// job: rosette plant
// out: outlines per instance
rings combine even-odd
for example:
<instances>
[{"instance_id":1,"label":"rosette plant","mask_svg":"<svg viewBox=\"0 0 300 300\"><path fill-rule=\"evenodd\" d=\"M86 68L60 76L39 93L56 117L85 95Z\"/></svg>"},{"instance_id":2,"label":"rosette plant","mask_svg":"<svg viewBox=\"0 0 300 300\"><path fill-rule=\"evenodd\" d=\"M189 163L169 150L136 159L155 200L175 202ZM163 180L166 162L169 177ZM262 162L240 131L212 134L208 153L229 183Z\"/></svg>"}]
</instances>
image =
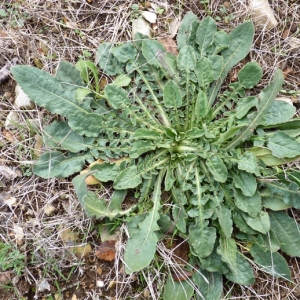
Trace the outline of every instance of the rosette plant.
<instances>
[{"instance_id":1,"label":"rosette plant","mask_svg":"<svg viewBox=\"0 0 300 300\"><path fill-rule=\"evenodd\" d=\"M138 33L133 41L116 45L105 42L98 47L96 62L80 60L75 66L61 61L55 76L29 66L12 67L13 76L34 103L64 117L61 121L55 121L44 129L45 143L50 151L42 154L32 169L35 174L44 178L57 177L68 177L81 171L86 162L90 164L87 173L78 175L72 180L81 205L89 216L99 218L123 218L127 222L130 236L125 247L124 257L126 273L139 271L148 266L155 256L157 244L170 229L188 241L190 249L190 263L196 270L188 281L176 282L169 276L165 286L164 298L190 299L194 292L197 299L220 299L223 279L250 286L255 280L250 261L272 276L291 280L289 267L281 252L294 256L300 256L300 243L299 224L287 214L289 208L300 208L300 172L294 168L283 171L282 165L300 158L300 120L294 117L295 107L276 98L284 82L282 71L276 70L270 83L262 89L255 88L264 73L259 64L246 58L253 41L254 29L252 22L245 22L228 33L218 29L214 20L208 16L201 21L190 11L182 21L177 37L178 56L166 52L162 44ZM91 175L96 182L111 184L114 190L109 202L87 188L86 179ZM228 84L227 73L240 62L236 81ZM99 71L106 75L110 82L102 91L99 84ZM132 206L125 201L129 193L137 199ZM147 202L147 210L141 213L137 206L142 207ZM168 196L162 202L162 193Z\"/></svg>"}]
</instances>

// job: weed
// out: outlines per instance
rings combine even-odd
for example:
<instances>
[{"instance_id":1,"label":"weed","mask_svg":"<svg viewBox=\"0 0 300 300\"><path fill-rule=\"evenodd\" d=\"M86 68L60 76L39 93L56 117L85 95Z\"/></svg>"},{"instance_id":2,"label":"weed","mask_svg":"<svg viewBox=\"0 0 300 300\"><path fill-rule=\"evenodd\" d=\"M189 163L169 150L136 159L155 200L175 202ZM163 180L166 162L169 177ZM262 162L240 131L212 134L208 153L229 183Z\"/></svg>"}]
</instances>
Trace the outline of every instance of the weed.
<instances>
[{"instance_id":1,"label":"weed","mask_svg":"<svg viewBox=\"0 0 300 300\"><path fill-rule=\"evenodd\" d=\"M291 276L287 263L279 250L291 256L300 256L298 224L283 211L290 207L299 208L299 171L284 172L280 167L287 161L293 162L300 157L299 133L293 129L299 127L300 119L292 119L296 108L283 101L274 101L283 84L283 73L277 70L272 81L256 96L252 90L262 78L262 68L255 62L247 62L238 72L236 82L232 83L221 92L221 86L229 71L248 54L254 35L254 28L251 22L242 23L228 34L218 30L215 21L209 16L200 22L194 14L188 13L183 20L177 36L179 53L177 57L165 51L160 43L138 34L135 40L115 47L109 43L102 43L97 50L97 63L105 74L114 77L113 82L100 91L97 66L92 61L79 61L75 67L62 61L55 77L35 68L24 66L12 67L12 74L32 101L52 112L62 114L68 121L54 122L45 128L47 145L52 151L43 154L33 168L34 173L44 178L67 177L80 171L86 162L90 163L89 172L75 177L73 182L79 201L89 216L112 219L130 216L128 227L130 237L125 249L124 257L127 273L144 270L154 258L159 240L163 238L163 232L174 226L181 237L190 241L190 266L200 266L190 280L175 283L169 275L165 286L164 299L171 299L175 294L181 299L190 299L199 289L205 298L219 299L222 293L222 278L244 285L254 284L254 273L245 254L250 255L260 269L273 276L290 280ZM91 175L100 182L111 182L115 189L109 202L88 190L85 179ZM134 205L124 207L124 201L131 190L140 197Z\"/></svg>"},{"instance_id":2,"label":"weed","mask_svg":"<svg viewBox=\"0 0 300 300\"><path fill-rule=\"evenodd\" d=\"M0 242L0 269L4 270L10 270L10 269L18 276L19 276L24 272L25 264L25 255L23 254L18 250L13 245Z\"/></svg>"}]
</instances>

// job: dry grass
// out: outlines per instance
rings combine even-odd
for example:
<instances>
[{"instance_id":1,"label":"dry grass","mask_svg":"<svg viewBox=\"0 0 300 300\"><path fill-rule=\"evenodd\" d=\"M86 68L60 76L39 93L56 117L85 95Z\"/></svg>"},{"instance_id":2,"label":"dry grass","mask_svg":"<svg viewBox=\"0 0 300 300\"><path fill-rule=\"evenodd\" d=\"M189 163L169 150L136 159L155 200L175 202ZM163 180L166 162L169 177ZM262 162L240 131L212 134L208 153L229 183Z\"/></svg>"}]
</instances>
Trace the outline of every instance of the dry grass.
<instances>
[{"instance_id":1,"label":"dry grass","mask_svg":"<svg viewBox=\"0 0 300 300\"><path fill-rule=\"evenodd\" d=\"M19 277L12 273L8 274L13 284L3 283L0 292L0 299L46 299L50 295L63 295L61 299L70 299L75 293L78 299L141 299L159 299L166 276L166 270L171 269L175 272L180 272L181 265L175 259L175 254L161 243L157 251L160 255L152 266L137 274L129 276L124 273L122 257L126 235L126 227L121 228L124 240L120 240L116 259L114 263L103 263L96 260L93 254L84 258L78 258L67 249L71 247L62 241L61 234L68 228L77 233L81 245L91 244L94 248L100 240L96 223L86 218L74 194L74 190L69 180L43 180L30 174L32 163L37 157L37 141L43 138L43 127L52 120L46 111L37 108L20 110L14 108L14 81L10 78L7 83L0 86L0 141L3 145L1 149L0 164L10 167L17 172L15 177L9 178L0 175L0 240L15 246L26 256L24 274ZM99 1L63 0L5 0L0 5L8 11L7 17L0 17L0 68L17 56L19 64L36 65L51 73L55 73L59 61L64 60L74 63L86 50L93 55L101 41L121 42L132 39L130 21L132 4L140 2L133 0L103 0ZM254 43L249 58L258 61L264 70L263 86L270 78L277 67L286 71L285 89L299 91L300 65L299 51L291 46L291 38L300 37L300 6L297 1L288 1L274 0L271 5L280 24L269 32L257 29ZM182 1L152 0L165 8L165 13L158 17L157 27L153 31L155 37L167 35L170 20L191 10L201 18L208 14L218 18L218 26L226 31L250 18L246 0L232 1L215 0L209 2L206 7L199 0ZM289 262L293 275L294 284L270 277L256 269L256 283L250 287L243 287L229 283L225 284L224 299L300 299L300 274L299 259L291 258ZM19 126L10 130L4 130L4 122L10 111L15 111L20 119ZM38 291L42 279L47 279L51 287L51 291ZM2 201L10 197L15 197L17 202L10 207ZM19 241L15 231L16 226L23 229L23 238ZM104 288L96 288L96 280L103 280ZM53 207L53 213L49 215L45 213L49 207ZM300 101L299 95L292 99L298 105ZM34 126L30 125L28 119L35 120ZM221 9L225 4L226 12L222 14ZM295 211L295 218L299 220L299 213ZM102 268L102 275L97 269Z\"/></svg>"}]
</instances>

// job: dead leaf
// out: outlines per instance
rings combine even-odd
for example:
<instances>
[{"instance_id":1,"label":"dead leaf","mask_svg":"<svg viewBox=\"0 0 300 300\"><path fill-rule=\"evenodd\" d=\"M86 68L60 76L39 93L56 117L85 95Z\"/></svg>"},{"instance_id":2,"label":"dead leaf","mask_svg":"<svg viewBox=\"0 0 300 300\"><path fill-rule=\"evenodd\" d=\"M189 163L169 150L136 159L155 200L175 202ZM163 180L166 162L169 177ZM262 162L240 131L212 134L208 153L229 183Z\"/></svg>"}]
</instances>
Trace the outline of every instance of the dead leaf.
<instances>
[{"instance_id":1,"label":"dead leaf","mask_svg":"<svg viewBox=\"0 0 300 300\"><path fill-rule=\"evenodd\" d=\"M42 138L41 136L37 134L34 138L35 138L34 149L34 153L37 157L41 157L40 156L42 152L41 150L42 146Z\"/></svg>"},{"instance_id":2,"label":"dead leaf","mask_svg":"<svg viewBox=\"0 0 300 300\"><path fill-rule=\"evenodd\" d=\"M86 245L82 246L77 246L70 248L70 251L76 255L76 257L81 259L82 258L87 256L92 252L92 248L90 244L88 242Z\"/></svg>"},{"instance_id":3,"label":"dead leaf","mask_svg":"<svg viewBox=\"0 0 300 300\"><path fill-rule=\"evenodd\" d=\"M109 83L108 82L106 77L102 77L100 80L99 87L100 85L100 89L101 91L104 90L105 86Z\"/></svg>"},{"instance_id":4,"label":"dead leaf","mask_svg":"<svg viewBox=\"0 0 300 300\"><path fill-rule=\"evenodd\" d=\"M179 17L174 18L170 23L169 26L169 32L170 38L174 38L176 35L180 26L181 20Z\"/></svg>"},{"instance_id":5,"label":"dead leaf","mask_svg":"<svg viewBox=\"0 0 300 300\"><path fill-rule=\"evenodd\" d=\"M176 42L171 38L169 37L165 37L163 38L159 38L157 39L164 47L166 51L171 53L175 55L178 55L177 46Z\"/></svg>"},{"instance_id":6,"label":"dead leaf","mask_svg":"<svg viewBox=\"0 0 300 300\"><path fill-rule=\"evenodd\" d=\"M234 69L229 73L231 82L234 82L238 80L237 73L238 75L238 71L236 68Z\"/></svg>"},{"instance_id":7,"label":"dead leaf","mask_svg":"<svg viewBox=\"0 0 300 300\"><path fill-rule=\"evenodd\" d=\"M79 234L77 232L73 232L70 228L63 230L60 236L62 240L66 246L71 246L75 245L76 241L78 238Z\"/></svg>"},{"instance_id":8,"label":"dead leaf","mask_svg":"<svg viewBox=\"0 0 300 300\"><path fill-rule=\"evenodd\" d=\"M282 35L282 39L283 37L284 39L288 37L290 33L290 30L288 29L284 31Z\"/></svg>"},{"instance_id":9,"label":"dead leaf","mask_svg":"<svg viewBox=\"0 0 300 300\"><path fill-rule=\"evenodd\" d=\"M175 274L175 272L172 272L171 275L174 281L179 282L177 281L182 281L186 280L193 275L193 272L188 271L183 269L180 269L182 270L178 270Z\"/></svg>"},{"instance_id":10,"label":"dead leaf","mask_svg":"<svg viewBox=\"0 0 300 300\"><path fill-rule=\"evenodd\" d=\"M33 59L34 63L37 68L42 69L43 68L43 64L40 59L36 58L38 57L33 57Z\"/></svg>"},{"instance_id":11,"label":"dead leaf","mask_svg":"<svg viewBox=\"0 0 300 300\"><path fill-rule=\"evenodd\" d=\"M17 139L19 138L18 134L13 134L13 132L9 130L5 130L4 128L3 133L3 135L6 139L7 140L12 143L20 141Z\"/></svg>"},{"instance_id":12,"label":"dead leaf","mask_svg":"<svg viewBox=\"0 0 300 300\"><path fill-rule=\"evenodd\" d=\"M284 79L285 78L290 74L293 74L293 69L289 67L287 69L283 70Z\"/></svg>"},{"instance_id":13,"label":"dead leaf","mask_svg":"<svg viewBox=\"0 0 300 300\"><path fill-rule=\"evenodd\" d=\"M99 246L98 244L97 248L95 252L95 255L98 259L108 261L112 261L114 260L116 255L116 251L115 247L116 241L114 240L110 240L112 241L108 241L102 242Z\"/></svg>"}]
</instances>

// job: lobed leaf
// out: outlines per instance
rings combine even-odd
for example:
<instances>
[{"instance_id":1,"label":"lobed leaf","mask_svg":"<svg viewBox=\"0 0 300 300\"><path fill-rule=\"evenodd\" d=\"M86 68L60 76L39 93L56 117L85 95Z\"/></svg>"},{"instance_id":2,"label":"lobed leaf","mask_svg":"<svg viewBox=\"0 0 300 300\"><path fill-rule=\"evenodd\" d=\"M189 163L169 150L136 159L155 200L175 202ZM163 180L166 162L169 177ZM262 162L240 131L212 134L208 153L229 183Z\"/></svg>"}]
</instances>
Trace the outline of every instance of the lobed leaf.
<instances>
[{"instance_id":1,"label":"lobed leaf","mask_svg":"<svg viewBox=\"0 0 300 300\"><path fill-rule=\"evenodd\" d=\"M41 177L46 179L56 177L64 178L69 176L81 170L86 160L92 159L92 154L71 154L66 156L62 153L57 151L52 152L45 153L40 156L40 160L36 162L33 167L33 173Z\"/></svg>"},{"instance_id":2,"label":"lobed leaf","mask_svg":"<svg viewBox=\"0 0 300 300\"><path fill-rule=\"evenodd\" d=\"M27 94L31 101L35 102L37 105L42 106L54 114L57 113L62 115L68 117L76 112L79 112L85 114L91 111L88 105L84 103L79 103L75 101L75 89L64 89L60 81L44 71L28 66L13 66L11 69L13 75L21 87L23 91Z\"/></svg>"}]
</instances>

